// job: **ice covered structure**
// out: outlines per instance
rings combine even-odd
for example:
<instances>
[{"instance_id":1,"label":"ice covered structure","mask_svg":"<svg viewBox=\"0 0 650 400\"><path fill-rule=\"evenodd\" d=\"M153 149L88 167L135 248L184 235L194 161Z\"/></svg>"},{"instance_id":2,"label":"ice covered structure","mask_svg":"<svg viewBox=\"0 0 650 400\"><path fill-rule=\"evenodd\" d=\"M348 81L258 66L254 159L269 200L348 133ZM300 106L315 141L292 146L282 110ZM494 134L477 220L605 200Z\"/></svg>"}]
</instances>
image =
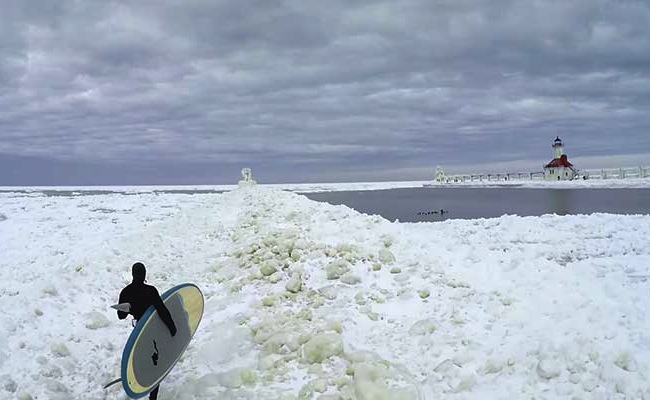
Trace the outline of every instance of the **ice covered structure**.
<instances>
[{"instance_id":1,"label":"ice covered structure","mask_svg":"<svg viewBox=\"0 0 650 400\"><path fill-rule=\"evenodd\" d=\"M238 186L241 187L248 187L256 185L257 183L252 177L252 170L249 168L243 168L241 172L243 179L238 182Z\"/></svg>"}]
</instances>

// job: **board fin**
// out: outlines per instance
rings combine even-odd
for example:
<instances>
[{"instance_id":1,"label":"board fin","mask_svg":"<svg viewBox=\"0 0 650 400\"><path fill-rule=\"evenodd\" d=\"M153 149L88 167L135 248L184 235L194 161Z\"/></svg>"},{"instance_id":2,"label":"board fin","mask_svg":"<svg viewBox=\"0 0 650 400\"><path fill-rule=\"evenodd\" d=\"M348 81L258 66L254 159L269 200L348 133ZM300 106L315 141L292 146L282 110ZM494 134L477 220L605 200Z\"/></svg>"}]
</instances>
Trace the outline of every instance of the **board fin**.
<instances>
[{"instance_id":1,"label":"board fin","mask_svg":"<svg viewBox=\"0 0 650 400\"><path fill-rule=\"evenodd\" d=\"M117 383L121 382L121 378L118 378L108 383L103 386L103 389L105 389Z\"/></svg>"},{"instance_id":2,"label":"board fin","mask_svg":"<svg viewBox=\"0 0 650 400\"><path fill-rule=\"evenodd\" d=\"M115 304L110 306L110 307L119 311L125 312L128 313L130 312L131 307L130 303L121 303L119 304Z\"/></svg>"}]
</instances>

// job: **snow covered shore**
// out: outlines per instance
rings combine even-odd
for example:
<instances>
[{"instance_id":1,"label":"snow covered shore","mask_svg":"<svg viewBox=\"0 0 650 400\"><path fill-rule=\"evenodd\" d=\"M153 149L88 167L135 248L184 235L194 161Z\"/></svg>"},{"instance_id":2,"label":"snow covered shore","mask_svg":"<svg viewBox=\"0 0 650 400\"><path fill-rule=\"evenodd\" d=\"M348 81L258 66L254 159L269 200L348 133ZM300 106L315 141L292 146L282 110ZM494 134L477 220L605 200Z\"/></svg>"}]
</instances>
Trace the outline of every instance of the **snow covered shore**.
<instances>
[{"instance_id":1,"label":"snow covered shore","mask_svg":"<svg viewBox=\"0 0 650 400\"><path fill-rule=\"evenodd\" d=\"M169 186L30 186L22 187L0 186L0 192L30 192L34 193L43 192L76 192L79 196L89 192L140 193L164 192L168 193L179 192L200 192L229 191L237 189L239 185L171 185ZM317 183L294 183L272 184L259 184L258 187L283 190L300 193L305 193L341 191L381 190L403 188L420 188L432 181L388 181L386 182L357 182Z\"/></svg>"},{"instance_id":2,"label":"snow covered shore","mask_svg":"<svg viewBox=\"0 0 650 400\"><path fill-rule=\"evenodd\" d=\"M206 295L205 317L188 351L162 385L160 399L429 399L650 399L650 322L646 314L650 306L650 216L611 215L519 217L409 224L389 222L377 216L362 215L346 207L313 202L300 195L269 188L250 188L219 194L103 194L88 196L47 197L36 193L0 193L0 379L0 399L126 399L119 385L103 392L101 385L119 376L119 359L131 327L107 307L115 302L120 289L130 281L130 264L140 260L148 266L148 281L163 291L180 282L195 282Z\"/></svg>"},{"instance_id":3,"label":"snow covered shore","mask_svg":"<svg viewBox=\"0 0 650 400\"><path fill-rule=\"evenodd\" d=\"M523 180L514 179L507 181L470 181L462 182L438 183L434 181L396 181L372 182L304 183L262 184L257 186L272 189L279 189L299 193L307 193L347 191L383 190L427 187L438 188L473 187L514 187L544 189L650 189L650 178L628 178L624 179L601 179L566 181ZM171 186L41 186L22 187L0 186L0 192L27 192L31 193L48 192L72 192L78 195L83 195L89 192L108 193L169 193L229 191L237 189L237 185L173 185Z\"/></svg>"}]
</instances>

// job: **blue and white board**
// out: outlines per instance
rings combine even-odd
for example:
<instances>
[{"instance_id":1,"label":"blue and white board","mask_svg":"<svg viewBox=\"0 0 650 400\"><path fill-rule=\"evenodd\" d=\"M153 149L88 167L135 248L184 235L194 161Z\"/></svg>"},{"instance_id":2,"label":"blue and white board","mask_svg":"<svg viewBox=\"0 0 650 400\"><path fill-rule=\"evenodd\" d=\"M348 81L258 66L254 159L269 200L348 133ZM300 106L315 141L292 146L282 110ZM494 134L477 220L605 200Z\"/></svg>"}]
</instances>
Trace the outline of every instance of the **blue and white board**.
<instances>
[{"instance_id":1,"label":"blue and white board","mask_svg":"<svg viewBox=\"0 0 650 400\"><path fill-rule=\"evenodd\" d=\"M195 284L185 283L174 287L162 294L161 298L168 309L177 328L177 333L173 338L168 329L153 306L150 306L136 325L125 346L122 357L121 368L121 381L126 394L134 400L145 396L155 388L167 375L184 352L195 333L202 318L204 307L204 299L200 290Z\"/></svg>"}]
</instances>

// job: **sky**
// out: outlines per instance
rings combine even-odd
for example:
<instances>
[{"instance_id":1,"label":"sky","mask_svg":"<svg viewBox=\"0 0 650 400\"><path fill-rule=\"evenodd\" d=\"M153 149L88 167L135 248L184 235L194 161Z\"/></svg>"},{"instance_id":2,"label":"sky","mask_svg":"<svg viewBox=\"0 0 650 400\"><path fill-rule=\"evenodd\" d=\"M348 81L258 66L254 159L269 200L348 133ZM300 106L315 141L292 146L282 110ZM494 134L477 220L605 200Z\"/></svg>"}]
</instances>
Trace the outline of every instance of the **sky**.
<instances>
[{"instance_id":1,"label":"sky","mask_svg":"<svg viewBox=\"0 0 650 400\"><path fill-rule=\"evenodd\" d=\"M564 141L567 153L578 169L650 164L650 2L638 0L327 0L233 0L43 1L0 0L0 185L235 184L243 167L251 167L256 181L270 183L432 179L437 165L452 171L479 172L500 167L526 171L539 169L554 156L550 145L558 134Z\"/></svg>"}]
</instances>

